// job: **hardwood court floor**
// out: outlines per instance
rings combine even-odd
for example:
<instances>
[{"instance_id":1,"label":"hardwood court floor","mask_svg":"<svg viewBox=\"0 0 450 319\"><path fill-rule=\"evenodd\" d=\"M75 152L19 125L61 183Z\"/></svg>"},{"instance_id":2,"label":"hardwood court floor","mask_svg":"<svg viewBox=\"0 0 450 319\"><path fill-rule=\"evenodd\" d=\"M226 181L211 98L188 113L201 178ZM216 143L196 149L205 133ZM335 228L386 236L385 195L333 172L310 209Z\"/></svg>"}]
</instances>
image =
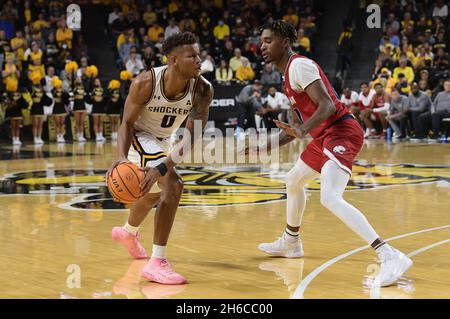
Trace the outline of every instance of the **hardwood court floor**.
<instances>
[{"instance_id":1,"label":"hardwood court floor","mask_svg":"<svg viewBox=\"0 0 450 319\"><path fill-rule=\"evenodd\" d=\"M284 176L297 158L299 149L304 147L304 142L297 142L283 148L281 154L282 165L279 170L263 165L250 165L202 167L198 165L181 167L186 186L169 243L168 255L176 270L187 277L190 283L183 286L164 286L142 280L139 273L146 261L132 261L121 246L111 240L111 227L124 224L128 212L109 199L104 187L104 173L116 151L109 142L100 147L93 143L44 146L38 150L31 145L14 150L8 145L2 145L0 153L0 298L306 298L450 298L450 144L389 144L372 141L366 143L354 168L353 177L345 196L348 201L362 210L381 236L386 239L394 237L391 242L394 246L411 255L415 264L398 286L376 290L366 290L361 282L376 269L374 255L363 242L333 215L320 205L317 180L310 184L309 199L303 221L302 232L305 257L300 259L271 258L258 251L257 246L260 242L271 241L281 234L285 223ZM144 246L151 251L153 222L151 213L141 228Z\"/></svg>"}]
</instances>

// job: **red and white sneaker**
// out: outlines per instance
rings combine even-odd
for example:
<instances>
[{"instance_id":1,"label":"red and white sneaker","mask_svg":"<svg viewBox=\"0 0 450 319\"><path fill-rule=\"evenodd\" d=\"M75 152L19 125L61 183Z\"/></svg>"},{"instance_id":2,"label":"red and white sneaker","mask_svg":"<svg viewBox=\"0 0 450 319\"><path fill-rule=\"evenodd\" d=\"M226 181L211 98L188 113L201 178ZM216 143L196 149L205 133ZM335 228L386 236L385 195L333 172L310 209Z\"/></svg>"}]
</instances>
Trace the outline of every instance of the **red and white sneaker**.
<instances>
[{"instance_id":1,"label":"red and white sneaker","mask_svg":"<svg viewBox=\"0 0 450 319\"><path fill-rule=\"evenodd\" d=\"M146 253L145 249L140 242L140 234L138 233L134 235L128 232L125 228L121 227L114 227L112 230L112 239L124 245L131 257L135 259L143 259L148 257L147 253Z\"/></svg>"},{"instance_id":2,"label":"red and white sneaker","mask_svg":"<svg viewBox=\"0 0 450 319\"><path fill-rule=\"evenodd\" d=\"M174 271L171 266L167 259L163 258L152 257L142 271L142 275L145 279L162 284L173 285L186 284L187 280L182 276Z\"/></svg>"},{"instance_id":3,"label":"red and white sneaker","mask_svg":"<svg viewBox=\"0 0 450 319\"><path fill-rule=\"evenodd\" d=\"M379 135L377 135L376 131L371 131L368 137L368 139L378 139L379 137Z\"/></svg>"}]
</instances>

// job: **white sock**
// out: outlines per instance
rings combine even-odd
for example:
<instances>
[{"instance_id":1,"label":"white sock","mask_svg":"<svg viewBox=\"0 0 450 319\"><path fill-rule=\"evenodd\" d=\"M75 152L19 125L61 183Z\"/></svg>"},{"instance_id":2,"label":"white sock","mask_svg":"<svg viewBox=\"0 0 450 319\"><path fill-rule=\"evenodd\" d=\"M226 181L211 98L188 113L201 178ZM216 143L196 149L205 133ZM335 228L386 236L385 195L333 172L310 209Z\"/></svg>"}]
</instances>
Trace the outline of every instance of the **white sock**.
<instances>
[{"instance_id":1,"label":"white sock","mask_svg":"<svg viewBox=\"0 0 450 319\"><path fill-rule=\"evenodd\" d=\"M134 235L138 232L140 227L139 226L135 227L136 226L131 226L128 222L128 220L125 225L123 227L130 233Z\"/></svg>"},{"instance_id":2,"label":"white sock","mask_svg":"<svg viewBox=\"0 0 450 319\"><path fill-rule=\"evenodd\" d=\"M287 228L286 228L283 234L283 239L286 241L290 243L293 243L299 240L300 236L300 232L299 231L295 232L292 231Z\"/></svg>"},{"instance_id":3,"label":"white sock","mask_svg":"<svg viewBox=\"0 0 450 319\"><path fill-rule=\"evenodd\" d=\"M331 160L328 160L321 169L321 203L346 224L352 230L370 245L379 237L364 215L357 209L344 200L342 196L350 177L348 173L341 168L338 164Z\"/></svg>"},{"instance_id":4,"label":"white sock","mask_svg":"<svg viewBox=\"0 0 450 319\"><path fill-rule=\"evenodd\" d=\"M160 258L162 259L166 258L166 250L167 246L161 246L154 244L152 250L152 257Z\"/></svg>"},{"instance_id":5,"label":"white sock","mask_svg":"<svg viewBox=\"0 0 450 319\"><path fill-rule=\"evenodd\" d=\"M319 174L300 159L298 160L292 169L287 173L286 177L287 199L286 212L287 224L293 227L296 227L301 225L302 218L306 203L306 193L304 187L308 182Z\"/></svg>"}]
</instances>

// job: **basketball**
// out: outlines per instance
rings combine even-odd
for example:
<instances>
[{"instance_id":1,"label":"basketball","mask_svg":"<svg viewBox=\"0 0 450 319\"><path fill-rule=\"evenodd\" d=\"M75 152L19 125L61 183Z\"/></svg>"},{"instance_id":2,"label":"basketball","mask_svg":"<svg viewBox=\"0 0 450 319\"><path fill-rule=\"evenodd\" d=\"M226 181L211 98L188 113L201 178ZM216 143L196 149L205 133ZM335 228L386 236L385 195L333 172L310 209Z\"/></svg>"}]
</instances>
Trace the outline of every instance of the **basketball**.
<instances>
[{"instance_id":1,"label":"basketball","mask_svg":"<svg viewBox=\"0 0 450 319\"><path fill-rule=\"evenodd\" d=\"M127 204L132 203L137 200L140 196L140 184L141 180L145 177L145 173L139 170L138 166L132 163L126 162L128 163L122 163L116 166L111 173L108 180L108 189L112 196L115 200Z\"/></svg>"}]
</instances>

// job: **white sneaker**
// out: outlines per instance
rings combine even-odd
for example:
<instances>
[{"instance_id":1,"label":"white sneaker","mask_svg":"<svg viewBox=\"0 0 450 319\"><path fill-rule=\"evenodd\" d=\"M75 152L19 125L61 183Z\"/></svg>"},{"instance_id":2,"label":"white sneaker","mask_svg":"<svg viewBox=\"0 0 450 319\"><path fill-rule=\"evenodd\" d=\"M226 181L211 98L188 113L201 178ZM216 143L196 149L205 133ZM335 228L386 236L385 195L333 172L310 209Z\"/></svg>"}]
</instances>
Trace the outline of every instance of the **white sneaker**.
<instances>
[{"instance_id":1,"label":"white sneaker","mask_svg":"<svg viewBox=\"0 0 450 319\"><path fill-rule=\"evenodd\" d=\"M117 139L117 133L111 133L111 140L116 141Z\"/></svg>"},{"instance_id":2,"label":"white sneaker","mask_svg":"<svg viewBox=\"0 0 450 319\"><path fill-rule=\"evenodd\" d=\"M388 246L379 253L379 257L381 262L380 269L377 277L376 278L376 283L382 287L386 287L391 285L397 281L413 264L412 260L404 254L396 249Z\"/></svg>"},{"instance_id":3,"label":"white sneaker","mask_svg":"<svg viewBox=\"0 0 450 319\"><path fill-rule=\"evenodd\" d=\"M301 239L298 240L292 243L290 243L284 240L283 237L279 237L277 240L271 243L263 243L258 246L259 250L260 250L270 255L276 256L280 256L288 258L295 258L302 257L304 253L303 254L303 249Z\"/></svg>"},{"instance_id":4,"label":"white sneaker","mask_svg":"<svg viewBox=\"0 0 450 319\"><path fill-rule=\"evenodd\" d=\"M58 135L60 136L57 136L57 143L65 143L65 140L63 136L62 135Z\"/></svg>"},{"instance_id":5,"label":"white sneaker","mask_svg":"<svg viewBox=\"0 0 450 319\"><path fill-rule=\"evenodd\" d=\"M44 144L44 140L43 142L42 138L38 138L38 141L40 145Z\"/></svg>"},{"instance_id":6,"label":"white sneaker","mask_svg":"<svg viewBox=\"0 0 450 319\"><path fill-rule=\"evenodd\" d=\"M18 139L13 139L12 145L20 145L23 143Z\"/></svg>"},{"instance_id":7,"label":"white sneaker","mask_svg":"<svg viewBox=\"0 0 450 319\"><path fill-rule=\"evenodd\" d=\"M40 143L39 139L38 138L34 138L34 140L33 140L35 145L39 145Z\"/></svg>"},{"instance_id":8,"label":"white sneaker","mask_svg":"<svg viewBox=\"0 0 450 319\"><path fill-rule=\"evenodd\" d=\"M77 139L78 142L86 142L86 139L81 135L79 135Z\"/></svg>"}]
</instances>

